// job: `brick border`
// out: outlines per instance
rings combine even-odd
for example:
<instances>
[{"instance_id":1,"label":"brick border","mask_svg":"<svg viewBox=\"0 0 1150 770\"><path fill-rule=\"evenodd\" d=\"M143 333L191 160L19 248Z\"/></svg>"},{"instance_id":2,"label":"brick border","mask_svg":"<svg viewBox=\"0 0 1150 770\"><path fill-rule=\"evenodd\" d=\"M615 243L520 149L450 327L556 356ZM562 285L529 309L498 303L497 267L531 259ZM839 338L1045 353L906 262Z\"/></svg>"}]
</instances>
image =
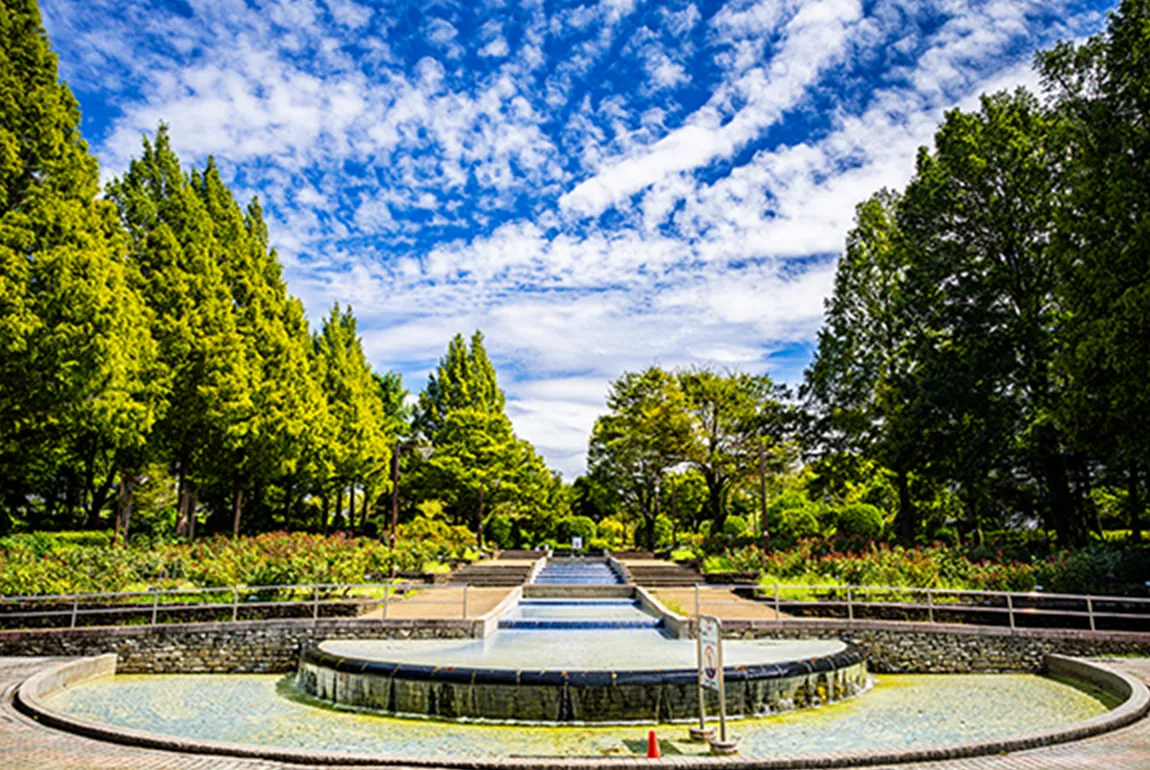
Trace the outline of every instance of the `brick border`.
<instances>
[{"instance_id":1,"label":"brick border","mask_svg":"<svg viewBox=\"0 0 1150 770\"><path fill-rule=\"evenodd\" d=\"M434 758L410 756L369 755L289 749L214 741L199 741L116 727L56 711L44 704L43 697L56 690L94 677L112 675L116 669L114 653L68 662L33 675L17 687L14 702L20 710L42 724L105 741L192 754L254 758L317 765L440 767L480 770L495 770L499 768L554 770L586 767L611 768L647 766L643 759L587 757L561 758ZM679 757L666 759L662 764L687 767L720 768L731 770L774 770L806 768L840 768L968 758L1023 750L1076 741L1124 727L1145 717L1150 710L1150 690L1131 676L1088 661L1056 655L1047 655L1047 668L1052 672L1084 680L1124 700L1120 706L1104 714L1065 728L1000 739L898 751L841 752L829 754L762 757Z\"/></svg>"}]
</instances>

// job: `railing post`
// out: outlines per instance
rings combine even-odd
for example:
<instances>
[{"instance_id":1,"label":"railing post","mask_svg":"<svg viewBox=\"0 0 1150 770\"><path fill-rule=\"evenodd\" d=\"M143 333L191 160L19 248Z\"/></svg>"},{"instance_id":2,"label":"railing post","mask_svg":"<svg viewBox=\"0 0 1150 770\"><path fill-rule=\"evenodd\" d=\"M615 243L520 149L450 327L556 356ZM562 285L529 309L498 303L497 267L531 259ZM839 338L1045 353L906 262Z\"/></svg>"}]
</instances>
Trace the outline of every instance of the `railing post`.
<instances>
[{"instance_id":1,"label":"railing post","mask_svg":"<svg viewBox=\"0 0 1150 770\"><path fill-rule=\"evenodd\" d=\"M694 595L695 613L696 621L700 613L700 608L701 604L700 599L700 588L697 582L694 586Z\"/></svg>"},{"instance_id":2,"label":"railing post","mask_svg":"<svg viewBox=\"0 0 1150 770\"><path fill-rule=\"evenodd\" d=\"M1015 630L1015 623L1014 610L1012 596L1010 593L1006 594L1008 611L1010 628Z\"/></svg>"},{"instance_id":3,"label":"railing post","mask_svg":"<svg viewBox=\"0 0 1150 770\"><path fill-rule=\"evenodd\" d=\"M463 591L463 600L462 602L463 618L467 618L468 614L468 598L469 584L464 584Z\"/></svg>"},{"instance_id":4,"label":"railing post","mask_svg":"<svg viewBox=\"0 0 1150 770\"><path fill-rule=\"evenodd\" d=\"M852 590L851 586L847 586L847 598L848 620L853 623L854 619L853 602Z\"/></svg>"},{"instance_id":5,"label":"railing post","mask_svg":"<svg viewBox=\"0 0 1150 770\"><path fill-rule=\"evenodd\" d=\"M239 595L238 586L233 586L232 621L235 622L238 620L238 597Z\"/></svg>"},{"instance_id":6,"label":"railing post","mask_svg":"<svg viewBox=\"0 0 1150 770\"><path fill-rule=\"evenodd\" d=\"M313 595L312 600L313 620L318 620L319 596L318 585L313 585Z\"/></svg>"},{"instance_id":7,"label":"railing post","mask_svg":"<svg viewBox=\"0 0 1150 770\"><path fill-rule=\"evenodd\" d=\"M1096 631L1096 627L1093 606L1092 597L1088 595L1086 598L1090 629L1092 631Z\"/></svg>"},{"instance_id":8,"label":"railing post","mask_svg":"<svg viewBox=\"0 0 1150 770\"><path fill-rule=\"evenodd\" d=\"M774 585L774 608L776 615L776 621L777 625L781 626L782 622L780 604L780 591L777 581Z\"/></svg>"},{"instance_id":9,"label":"railing post","mask_svg":"<svg viewBox=\"0 0 1150 770\"><path fill-rule=\"evenodd\" d=\"M78 606L78 596L74 594L71 613L70 625L71 629L76 627Z\"/></svg>"},{"instance_id":10,"label":"railing post","mask_svg":"<svg viewBox=\"0 0 1150 770\"><path fill-rule=\"evenodd\" d=\"M930 623L934 623L933 592L931 588L926 589L927 598L928 616L928 620Z\"/></svg>"},{"instance_id":11,"label":"railing post","mask_svg":"<svg viewBox=\"0 0 1150 770\"><path fill-rule=\"evenodd\" d=\"M154 628L157 622L158 606L158 601L159 593L157 592L153 594L153 598L151 618L151 624Z\"/></svg>"},{"instance_id":12,"label":"railing post","mask_svg":"<svg viewBox=\"0 0 1150 770\"><path fill-rule=\"evenodd\" d=\"M389 604L390 584L385 583L384 588L383 619L387 619L389 612Z\"/></svg>"}]
</instances>

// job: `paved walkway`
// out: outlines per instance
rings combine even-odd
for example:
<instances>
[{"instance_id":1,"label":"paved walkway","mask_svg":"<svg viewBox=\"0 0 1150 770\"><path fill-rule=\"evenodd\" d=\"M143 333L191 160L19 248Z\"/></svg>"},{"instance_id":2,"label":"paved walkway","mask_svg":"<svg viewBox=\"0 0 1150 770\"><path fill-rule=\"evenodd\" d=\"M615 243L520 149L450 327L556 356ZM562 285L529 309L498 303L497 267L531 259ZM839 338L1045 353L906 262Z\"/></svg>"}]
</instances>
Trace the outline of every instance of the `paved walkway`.
<instances>
[{"instance_id":1,"label":"paved walkway","mask_svg":"<svg viewBox=\"0 0 1150 770\"><path fill-rule=\"evenodd\" d=\"M33 722L12 708L11 697L16 684L41 667L61 659L43 658L0 658L0 768L7 770L54 770L61 768L80 770L262 770L300 768L305 766L284 763L187 754L132 748L93 740L48 728ZM1150 721L1145 719L1124 729L1076 743L1003 755L930 763L884 766L891 770L1147 770L1150 766ZM1150 658L1102 660L1150 683ZM653 766L690 766L684 762L668 758L657 762L644 760L620 761L620 767Z\"/></svg>"},{"instance_id":2,"label":"paved walkway","mask_svg":"<svg viewBox=\"0 0 1150 770\"><path fill-rule=\"evenodd\" d=\"M778 616L770 605L764 602L752 600L736 594L734 590L708 588L699 592L701 611L705 614L710 614L726 620L747 620L776 619ZM657 588L650 591L670 609L691 616L695 616L695 590L691 588ZM783 618L790 617L785 613L780 613Z\"/></svg>"},{"instance_id":3,"label":"paved walkway","mask_svg":"<svg viewBox=\"0 0 1150 770\"><path fill-rule=\"evenodd\" d=\"M452 585L418 587L410 598L394 598L389 601L387 615L388 619L455 619L463 617L463 587ZM467 618L477 618L491 611L511 592L512 588L500 587L468 587L467 592ZM383 617L383 609L381 605L359 617L379 619Z\"/></svg>"}]
</instances>

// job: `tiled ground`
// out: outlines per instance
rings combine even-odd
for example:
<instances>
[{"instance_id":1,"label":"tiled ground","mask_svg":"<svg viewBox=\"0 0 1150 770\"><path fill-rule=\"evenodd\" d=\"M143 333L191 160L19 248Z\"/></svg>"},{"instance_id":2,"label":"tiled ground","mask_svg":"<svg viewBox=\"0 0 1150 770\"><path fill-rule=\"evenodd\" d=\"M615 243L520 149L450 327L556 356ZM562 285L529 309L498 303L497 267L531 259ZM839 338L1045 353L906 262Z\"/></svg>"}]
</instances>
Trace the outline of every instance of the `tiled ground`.
<instances>
[{"instance_id":1,"label":"tiled ground","mask_svg":"<svg viewBox=\"0 0 1150 770\"><path fill-rule=\"evenodd\" d=\"M52 659L8 659L0 659L0 768L7 770L48 770L53 768L104 769L110 768L181 769L218 768L225 770L244 768L287 768L300 766L271 762L191 755L129 748L100 742L56 731L33 723L11 707L11 693L13 686ZM904 770L1091 770L1097 768L1109 770L1147 770L1150 766L1150 721L1143 721L1119 731L1077 743L999 756L934 763L894 766ZM1150 659L1118 659L1108 663L1150 682ZM619 767L657 764L646 760L620 761ZM667 767L681 764L672 757L656 763Z\"/></svg>"}]
</instances>

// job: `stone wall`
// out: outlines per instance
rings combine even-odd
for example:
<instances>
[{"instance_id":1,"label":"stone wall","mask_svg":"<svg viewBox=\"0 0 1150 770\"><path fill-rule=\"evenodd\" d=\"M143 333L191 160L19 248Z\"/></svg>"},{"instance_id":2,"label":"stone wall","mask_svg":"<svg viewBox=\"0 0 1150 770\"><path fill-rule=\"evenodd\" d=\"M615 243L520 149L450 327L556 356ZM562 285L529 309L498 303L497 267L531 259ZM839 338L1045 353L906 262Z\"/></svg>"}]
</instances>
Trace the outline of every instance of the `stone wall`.
<instances>
[{"instance_id":1,"label":"stone wall","mask_svg":"<svg viewBox=\"0 0 1150 770\"><path fill-rule=\"evenodd\" d=\"M91 656L115 652L120 673L255 673L292 671L297 667L302 648L324 639L353 638L437 639L482 637L483 620L325 620L321 619L187 624L0 632L0 656Z\"/></svg>"},{"instance_id":2,"label":"stone wall","mask_svg":"<svg viewBox=\"0 0 1150 770\"><path fill-rule=\"evenodd\" d=\"M422 620L330 619L281 620L92 628L0 631L0 656L89 656L115 652L121 672L282 672L295 670L303 647L328 638L483 638L485 619ZM854 644L866 651L871 671L882 673L942 673L1042 671L1046 653L1085 657L1115 654L1150 655L1150 633L1062 631L1043 629L1020 629L874 621L793 620L783 621L726 621L724 637L744 639L838 638Z\"/></svg>"},{"instance_id":3,"label":"stone wall","mask_svg":"<svg viewBox=\"0 0 1150 770\"><path fill-rule=\"evenodd\" d=\"M870 671L880 673L1038 672L1044 670L1046 654L1056 654L1077 657L1091 657L1103 655L1150 655L1150 634L1123 632L1087 632L1044 629L1016 629L935 624L858 621L852 623L841 621L728 621L724 624L723 637L735 639L760 639L835 638L852 643L866 652Z\"/></svg>"}]
</instances>

